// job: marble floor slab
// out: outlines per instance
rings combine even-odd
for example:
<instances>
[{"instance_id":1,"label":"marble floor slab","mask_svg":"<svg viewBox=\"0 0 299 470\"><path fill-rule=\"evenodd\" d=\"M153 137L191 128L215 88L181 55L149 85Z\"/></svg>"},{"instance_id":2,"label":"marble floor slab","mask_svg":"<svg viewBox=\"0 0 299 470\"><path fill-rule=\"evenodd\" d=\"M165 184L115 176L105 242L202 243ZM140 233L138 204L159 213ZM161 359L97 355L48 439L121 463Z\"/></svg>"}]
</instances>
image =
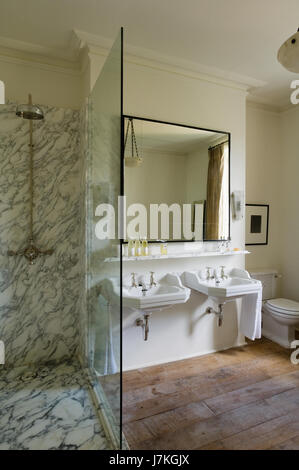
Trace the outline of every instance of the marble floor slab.
<instances>
[{"instance_id":1,"label":"marble floor slab","mask_svg":"<svg viewBox=\"0 0 299 470\"><path fill-rule=\"evenodd\" d=\"M79 364L69 363L58 365L27 368L5 369L0 370L0 450L102 450L111 448L91 399L85 374Z\"/></svg>"}]
</instances>

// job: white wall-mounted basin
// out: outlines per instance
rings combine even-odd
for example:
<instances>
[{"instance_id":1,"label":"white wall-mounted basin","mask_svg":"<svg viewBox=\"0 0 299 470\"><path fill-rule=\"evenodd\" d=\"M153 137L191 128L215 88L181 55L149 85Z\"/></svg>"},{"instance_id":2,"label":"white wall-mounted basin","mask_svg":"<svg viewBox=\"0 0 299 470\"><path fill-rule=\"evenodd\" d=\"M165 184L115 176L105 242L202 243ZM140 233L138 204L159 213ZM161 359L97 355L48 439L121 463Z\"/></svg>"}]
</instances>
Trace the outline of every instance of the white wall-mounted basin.
<instances>
[{"instance_id":1,"label":"white wall-mounted basin","mask_svg":"<svg viewBox=\"0 0 299 470\"><path fill-rule=\"evenodd\" d=\"M179 303L183 303L187 301L191 292L188 288L189 294L183 287L167 285L159 285L159 286L150 288L147 292L143 292L141 287L131 288L123 287L123 306L128 307L135 308L143 311L161 309Z\"/></svg>"},{"instance_id":2,"label":"white wall-mounted basin","mask_svg":"<svg viewBox=\"0 0 299 470\"><path fill-rule=\"evenodd\" d=\"M123 307L130 308L145 312L151 312L155 310L161 310L175 304L184 303L190 298L190 289L182 285L182 282L177 274L167 274L154 286L150 287L149 283L145 283L142 275L136 278L137 287L132 287L132 281L129 275L123 279L122 298L122 303ZM100 285L100 293L112 304L119 304L120 290L119 280L114 278L103 280Z\"/></svg>"},{"instance_id":3,"label":"white wall-mounted basin","mask_svg":"<svg viewBox=\"0 0 299 470\"><path fill-rule=\"evenodd\" d=\"M182 277L184 285L209 297L217 303L222 304L255 292L258 292L260 288L260 282L252 279L247 271L235 268L228 273L228 278L224 279L219 278L207 280L202 278L204 277L200 271L196 271L184 272Z\"/></svg>"}]
</instances>

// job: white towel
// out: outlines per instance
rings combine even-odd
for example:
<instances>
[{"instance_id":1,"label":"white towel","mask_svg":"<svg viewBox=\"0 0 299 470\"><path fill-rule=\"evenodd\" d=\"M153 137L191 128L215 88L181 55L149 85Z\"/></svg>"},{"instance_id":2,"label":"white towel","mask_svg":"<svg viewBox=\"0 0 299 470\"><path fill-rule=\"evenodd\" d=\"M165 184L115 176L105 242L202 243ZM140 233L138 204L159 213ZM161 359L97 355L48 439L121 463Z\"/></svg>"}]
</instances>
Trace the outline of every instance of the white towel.
<instances>
[{"instance_id":1,"label":"white towel","mask_svg":"<svg viewBox=\"0 0 299 470\"><path fill-rule=\"evenodd\" d=\"M256 339L261 338L261 325L262 317L261 313L262 305L262 285L260 282L259 290L255 293L249 294L244 296L242 300L242 306L240 322L240 330L244 336L252 340Z\"/></svg>"}]
</instances>

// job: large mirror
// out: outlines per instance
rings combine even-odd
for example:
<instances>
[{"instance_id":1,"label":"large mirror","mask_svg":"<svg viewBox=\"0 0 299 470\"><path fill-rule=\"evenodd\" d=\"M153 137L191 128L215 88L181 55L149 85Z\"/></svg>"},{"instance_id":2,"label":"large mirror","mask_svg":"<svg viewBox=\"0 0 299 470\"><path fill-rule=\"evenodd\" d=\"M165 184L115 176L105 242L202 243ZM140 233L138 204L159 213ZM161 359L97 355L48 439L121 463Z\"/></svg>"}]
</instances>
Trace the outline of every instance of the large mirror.
<instances>
[{"instance_id":1,"label":"large mirror","mask_svg":"<svg viewBox=\"0 0 299 470\"><path fill-rule=\"evenodd\" d=\"M168 241L227 240L230 235L230 137L229 133L186 126L129 116L124 116L125 137L124 148L124 193L126 197L127 217L127 238L146 237L150 242L163 239Z\"/></svg>"}]
</instances>

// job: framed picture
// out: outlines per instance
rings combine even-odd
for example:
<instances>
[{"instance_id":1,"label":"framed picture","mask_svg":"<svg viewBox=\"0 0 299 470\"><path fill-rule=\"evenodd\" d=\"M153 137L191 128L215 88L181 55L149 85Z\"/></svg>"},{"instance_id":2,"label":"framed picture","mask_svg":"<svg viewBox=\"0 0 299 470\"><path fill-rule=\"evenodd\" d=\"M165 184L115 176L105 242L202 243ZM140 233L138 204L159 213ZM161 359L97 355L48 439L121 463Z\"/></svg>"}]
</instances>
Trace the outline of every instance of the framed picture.
<instances>
[{"instance_id":1,"label":"framed picture","mask_svg":"<svg viewBox=\"0 0 299 470\"><path fill-rule=\"evenodd\" d=\"M246 238L245 245L268 245L268 236L269 214L269 205L263 204L246 204Z\"/></svg>"}]
</instances>

